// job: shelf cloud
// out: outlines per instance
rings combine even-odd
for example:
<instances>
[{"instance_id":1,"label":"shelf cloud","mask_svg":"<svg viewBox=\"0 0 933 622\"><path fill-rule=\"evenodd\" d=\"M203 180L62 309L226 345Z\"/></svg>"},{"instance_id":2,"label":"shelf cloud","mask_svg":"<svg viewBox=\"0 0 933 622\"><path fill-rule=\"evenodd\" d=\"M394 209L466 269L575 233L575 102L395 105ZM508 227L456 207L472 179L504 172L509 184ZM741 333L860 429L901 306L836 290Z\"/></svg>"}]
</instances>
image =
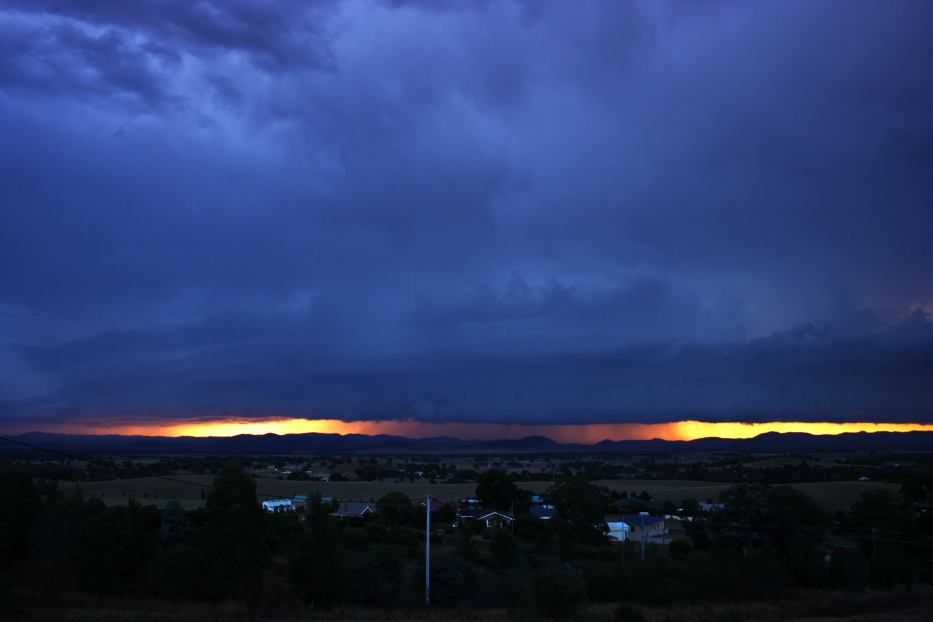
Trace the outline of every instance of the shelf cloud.
<instances>
[{"instance_id":1,"label":"shelf cloud","mask_svg":"<svg viewBox=\"0 0 933 622\"><path fill-rule=\"evenodd\" d=\"M933 111L933 5L917 2L776 3L556 2L350 2L158 1L134 3L0 2L0 399L0 428L45 427L91 419L180 420L230 417L529 424L648 423L682 421L856 421L933 422L932 213Z\"/></svg>"}]
</instances>

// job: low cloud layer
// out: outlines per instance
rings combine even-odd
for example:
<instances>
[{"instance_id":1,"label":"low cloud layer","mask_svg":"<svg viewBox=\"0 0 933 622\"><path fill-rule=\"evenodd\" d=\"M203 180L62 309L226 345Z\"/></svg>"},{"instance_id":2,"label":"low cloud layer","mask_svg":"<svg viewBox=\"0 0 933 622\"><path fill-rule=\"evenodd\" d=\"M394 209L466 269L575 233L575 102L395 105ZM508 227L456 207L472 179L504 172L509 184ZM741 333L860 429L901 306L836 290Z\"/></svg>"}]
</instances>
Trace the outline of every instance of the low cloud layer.
<instances>
[{"instance_id":1,"label":"low cloud layer","mask_svg":"<svg viewBox=\"0 0 933 622\"><path fill-rule=\"evenodd\" d=\"M737 419L933 421L933 324L930 317L933 216L932 7L920 2L741 3L401 2L295 3L219 2L74 3L0 2L0 413L0 425L113 418L255 416L561 423Z\"/></svg>"}]
</instances>

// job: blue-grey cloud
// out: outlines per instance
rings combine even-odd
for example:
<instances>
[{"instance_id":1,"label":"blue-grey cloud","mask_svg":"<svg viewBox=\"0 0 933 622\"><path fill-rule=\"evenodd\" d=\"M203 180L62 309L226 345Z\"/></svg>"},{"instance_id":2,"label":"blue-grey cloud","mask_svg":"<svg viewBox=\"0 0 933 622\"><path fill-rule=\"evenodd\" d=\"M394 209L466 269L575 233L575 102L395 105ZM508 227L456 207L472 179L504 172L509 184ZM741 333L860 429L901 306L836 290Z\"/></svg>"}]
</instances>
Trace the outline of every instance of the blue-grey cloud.
<instances>
[{"instance_id":1,"label":"blue-grey cloud","mask_svg":"<svg viewBox=\"0 0 933 622\"><path fill-rule=\"evenodd\" d=\"M737 417L930 419L930 251L933 145L932 10L925 2L629 3L379 1L335 3L153 1L136 3L0 2L0 322L0 409L5 419L120 415L297 414L304 416L575 422Z\"/></svg>"}]
</instances>

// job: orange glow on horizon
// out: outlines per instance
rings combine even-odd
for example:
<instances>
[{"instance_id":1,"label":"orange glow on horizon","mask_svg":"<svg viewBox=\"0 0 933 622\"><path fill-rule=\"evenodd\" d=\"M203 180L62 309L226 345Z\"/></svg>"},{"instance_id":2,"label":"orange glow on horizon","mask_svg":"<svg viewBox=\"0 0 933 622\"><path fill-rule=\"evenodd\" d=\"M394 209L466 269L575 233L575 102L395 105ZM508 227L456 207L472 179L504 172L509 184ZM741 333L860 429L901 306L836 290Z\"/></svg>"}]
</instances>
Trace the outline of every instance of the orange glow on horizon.
<instances>
[{"instance_id":1,"label":"orange glow on horizon","mask_svg":"<svg viewBox=\"0 0 933 622\"><path fill-rule=\"evenodd\" d=\"M919 423L829 422L706 422L691 420L667 423L563 424L516 424L451 422L447 423L424 422L412 420L362 421L345 421L329 419L225 419L192 421L177 423L140 421L114 424L110 422L90 423L79 425L55 426L44 431L62 433L167 436L215 436L315 433L373 435L382 434L419 438L438 436L447 436L470 440L514 439L530 436L545 436L557 442L591 444L604 440L692 440L709 437L732 439L751 438L767 432L800 432L818 435L832 435L855 432L892 432L933 431L933 424Z\"/></svg>"}]
</instances>

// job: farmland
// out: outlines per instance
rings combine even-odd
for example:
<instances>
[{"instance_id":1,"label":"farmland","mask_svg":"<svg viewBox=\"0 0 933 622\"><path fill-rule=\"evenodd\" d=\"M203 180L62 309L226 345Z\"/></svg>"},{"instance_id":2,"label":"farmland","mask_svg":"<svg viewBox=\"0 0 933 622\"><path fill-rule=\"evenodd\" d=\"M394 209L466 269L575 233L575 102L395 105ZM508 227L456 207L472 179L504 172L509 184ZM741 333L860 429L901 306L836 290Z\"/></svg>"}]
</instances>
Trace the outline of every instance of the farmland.
<instances>
[{"instance_id":1,"label":"farmland","mask_svg":"<svg viewBox=\"0 0 933 622\"><path fill-rule=\"evenodd\" d=\"M282 480L257 476L257 493L262 497L288 497L315 492L343 500L372 501L391 491L401 491L413 498L425 497L429 494L444 501L453 501L472 496L475 491L475 483L443 483L431 484L426 481L356 481L334 482ZM213 479L211 474L180 474L167 479L153 477L81 482L80 487L85 496L99 498L108 505L125 504L129 498L161 506L173 499L178 499L185 508L196 508L203 504L202 493L208 491ZM660 503L668 501L678 504L686 498L718 500L720 493L734 484L726 483L682 480L611 479L593 482L612 491L640 492L645 490ZM882 482L811 482L791 484L796 488L811 496L831 512L847 510L863 491L874 488L886 488L896 492L897 485L883 483ZM545 492L554 483L547 481L521 482L520 487L535 493ZM64 491L73 490L76 484L62 481L60 488Z\"/></svg>"}]
</instances>

